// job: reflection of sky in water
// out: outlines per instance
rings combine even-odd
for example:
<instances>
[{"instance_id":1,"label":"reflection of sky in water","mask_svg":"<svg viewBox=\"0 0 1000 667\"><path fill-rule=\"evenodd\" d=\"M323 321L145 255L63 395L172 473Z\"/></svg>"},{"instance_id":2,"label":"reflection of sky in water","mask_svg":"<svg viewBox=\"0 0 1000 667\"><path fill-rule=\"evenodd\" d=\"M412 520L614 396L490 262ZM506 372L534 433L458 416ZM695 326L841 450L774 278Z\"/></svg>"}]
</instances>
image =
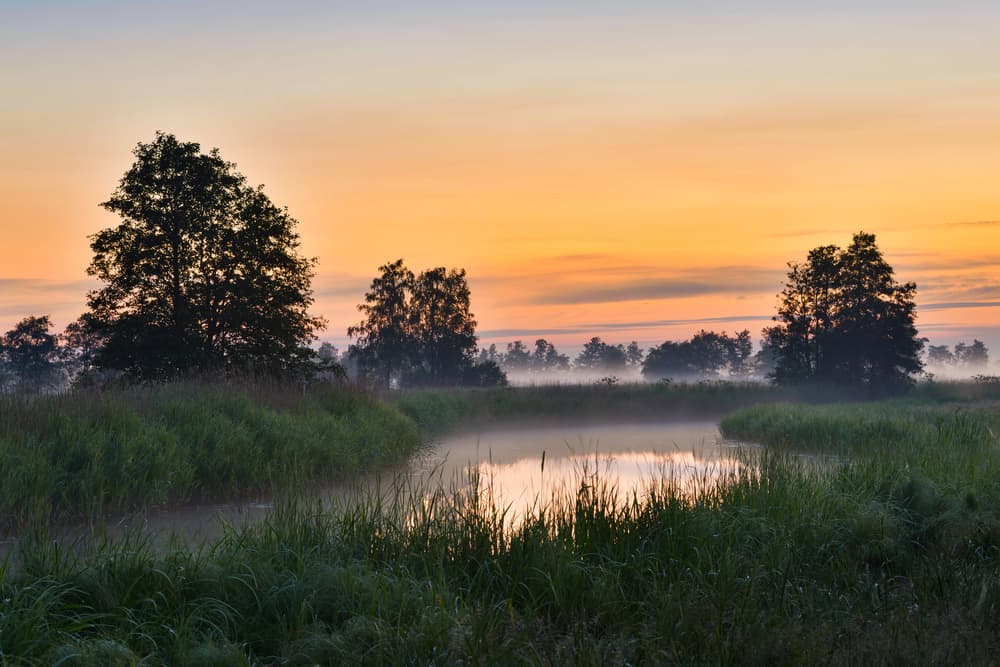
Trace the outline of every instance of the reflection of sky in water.
<instances>
[{"instance_id":1,"label":"reflection of sky in water","mask_svg":"<svg viewBox=\"0 0 1000 667\"><path fill-rule=\"evenodd\" d=\"M478 473L481 487L499 507L516 516L522 516L534 506L547 503L555 495L574 497L582 482L596 474L599 481L616 489L619 502L623 503L637 493L641 496L650 485L673 484L681 493L690 493L698 486L738 468L730 454L731 448L721 440L715 422L682 422L676 423L571 426L487 431L448 438L424 464L444 481L468 482L471 470Z\"/></svg>"}]
</instances>

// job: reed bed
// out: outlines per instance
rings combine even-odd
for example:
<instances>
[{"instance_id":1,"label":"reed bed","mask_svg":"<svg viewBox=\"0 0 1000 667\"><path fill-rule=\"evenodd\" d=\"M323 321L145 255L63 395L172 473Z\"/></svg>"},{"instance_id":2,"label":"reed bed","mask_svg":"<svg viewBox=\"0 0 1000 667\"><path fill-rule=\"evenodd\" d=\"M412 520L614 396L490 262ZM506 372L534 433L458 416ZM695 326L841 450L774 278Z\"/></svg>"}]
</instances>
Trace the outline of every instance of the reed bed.
<instances>
[{"instance_id":1,"label":"reed bed","mask_svg":"<svg viewBox=\"0 0 1000 667\"><path fill-rule=\"evenodd\" d=\"M396 409L361 391L334 387L303 389L292 387L188 382L168 385L135 387L105 392L80 392L38 397L0 396L0 528L11 529L31 523L91 519L136 508L180 504L198 500L247 498L277 489L327 481L404 460L425 443L420 430Z\"/></svg>"},{"instance_id":2,"label":"reed bed","mask_svg":"<svg viewBox=\"0 0 1000 667\"><path fill-rule=\"evenodd\" d=\"M1000 447L997 410L989 395L961 404L954 393L861 404L813 405L770 404L743 409L722 421L725 435L765 445L740 450L738 466L685 487L668 477L652 481L644 491L624 498L595 465L549 498L540 498L522 520L510 521L509 508L497 505L487 479L420 481L400 475L382 488L359 489L335 501L287 498L262 523L230 525L214 543L191 544L138 532L66 543L48 534L48 517L29 519L16 553L0 568L0 665L630 664L990 664L1000 652ZM32 459L40 471L55 461L64 484L87 469L60 462L76 436L122 444L131 437L148 449L128 449L137 459L184 440L225 452L225 432L242 428L240 442L261 442L256 458L276 452L261 485L314 459L339 418L353 423L348 449L312 475L360 468L404 455L429 432L477 415L497 419L541 400L427 392L394 398L397 409L359 392L309 395L254 389L167 386L117 396L59 397L45 411L27 403L5 404L0 416L3 438L28 432L49 458ZM245 472L202 473L205 487L247 489ZM172 450L162 458L168 469L214 470ZM79 491L114 487L140 472L123 465L107 487L79 484ZM564 412L591 406L589 389L580 389ZM34 498L51 498L55 486L38 483ZM264 445L280 436L309 444Z\"/></svg>"},{"instance_id":3,"label":"reed bed","mask_svg":"<svg viewBox=\"0 0 1000 667\"><path fill-rule=\"evenodd\" d=\"M333 507L289 500L260 524L230 527L219 541L198 548L176 543L164 552L139 533L117 541L67 547L41 537L24 542L17 570L0 573L0 646L9 664L231 664L235 665L392 664L989 664L1000 648L1000 518L997 513L996 441L984 411L921 410L904 404L754 407L723 422L725 432L775 445L742 450L738 472L707 477L686 492L668 478L653 481L645 491L624 499L596 470L583 470L573 484L538 502L525 520L512 524L479 479L420 484L402 476L384 488L347 496ZM824 439L806 450L796 434ZM815 450L834 453L815 465ZM976 460L983 471L969 476Z\"/></svg>"}]
</instances>

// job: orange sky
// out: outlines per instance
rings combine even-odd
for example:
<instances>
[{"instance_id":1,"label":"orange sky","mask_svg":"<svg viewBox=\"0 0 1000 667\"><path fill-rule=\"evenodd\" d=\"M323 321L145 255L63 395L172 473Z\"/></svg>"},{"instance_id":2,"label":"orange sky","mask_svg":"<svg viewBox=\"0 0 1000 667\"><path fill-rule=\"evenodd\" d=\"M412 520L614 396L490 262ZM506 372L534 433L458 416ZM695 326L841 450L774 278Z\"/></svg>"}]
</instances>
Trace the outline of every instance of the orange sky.
<instances>
[{"instance_id":1,"label":"orange sky","mask_svg":"<svg viewBox=\"0 0 1000 667\"><path fill-rule=\"evenodd\" d=\"M60 327L83 311L90 254L86 236L117 221L99 207L130 163L135 142L151 140L158 129L213 147L299 220L304 253L320 258L315 310L331 321L326 337L339 345L377 266L402 256L413 270L439 265L466 267L484 343L545 336L570 348L592 336L651 344L706 328L759 330L773 312L786 261L799 261L816 244L847 244L854 230L873 231L900 279L917 281L921 332L937 343L980 337L1000 351L1000 45L994 35L1000 10L969 2L945 11L891 2L873 10L854 2L824 13L801 3L769 3L765 12L728 2L722 12L636 1L626 12L609 3L428 3L419 9L401 2L351 4L286 3L280 10L256 3L179 3L151 9L115 2L41 2L0 16L0 227L0 331L27 314L51 313Z\"/></svg>"}]
</instances>

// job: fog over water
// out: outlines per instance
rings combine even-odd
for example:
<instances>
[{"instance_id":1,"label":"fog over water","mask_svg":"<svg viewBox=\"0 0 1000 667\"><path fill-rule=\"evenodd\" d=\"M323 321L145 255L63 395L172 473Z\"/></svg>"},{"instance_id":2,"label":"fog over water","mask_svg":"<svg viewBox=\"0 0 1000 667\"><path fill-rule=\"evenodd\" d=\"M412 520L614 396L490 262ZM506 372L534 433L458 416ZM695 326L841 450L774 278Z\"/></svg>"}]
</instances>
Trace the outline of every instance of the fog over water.
<instances>
[{"instance_id":1,"label":"fog over water","mask_svg":"<svg viewBox=\"0 0 1000 667\"><path fill-rule=\"evenodd\" d=\"M618 499L623 502L637 493L641 496L650 484L671 483L682 491L691 491L698 484L738 468L732 454L737 445L723 440L714 421L685 421L635 424L561 425L538 428L496 428L450 436L419 462L427 475L435 477L445 484L469 485L477 476L481 492L516 519L538 504L544 504L555 495L574 496L582 483L597 480L616 487Z\"/></svg>"}]
</instances>

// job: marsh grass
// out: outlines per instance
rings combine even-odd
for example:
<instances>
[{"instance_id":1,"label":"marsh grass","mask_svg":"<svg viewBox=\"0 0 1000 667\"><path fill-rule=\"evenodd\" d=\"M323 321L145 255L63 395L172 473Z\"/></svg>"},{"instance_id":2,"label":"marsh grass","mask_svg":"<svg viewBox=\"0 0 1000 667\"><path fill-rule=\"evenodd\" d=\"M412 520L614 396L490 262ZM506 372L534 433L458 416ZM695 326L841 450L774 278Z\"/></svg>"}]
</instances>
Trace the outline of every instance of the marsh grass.
<instances>
[{"instance_id":1,"label":"marsh grass","mask_svg":"<svg viewBox=\"0 0 1000 667\"><path fill-rule=\"evenodd\" d=\"M761 384L726 383L539 386L488 390L419 390L381 397L353 388L318 385L307 387L238 382L222 383L188 381L159 386L127 387L105 392L73 392L56 396L26 397L0 395L0 530L17 530L32 522L99 521L103 517L142 508L170 506L208 500L236 500L332 481L402 462L433 438L463 426L494 422L530 423L558 420L647 420L719 416L741 407L790 399L790 391ZM972 391L964 385L938 385L924 391L940 402ZM832 394L817 388L793 394L798 399L820 400ZM988 385L976 386L977 395L1000 390Z\"/></svg>"},{"instance_id":2,"label":"marsh grass","mask_svg":"<svg viewBox=\"0 0 1000 667\"><path fill-rule=\"evenodd\" d=\"M486 479L430 480L402 476L326 503L289 497L259 524L232 524L212 544L165 543L142 532L69 544L50 538L42 521L25 532L17 554L0 569L0 664L125 665L504 664L989 664L1000 651L1000 535L997 413L989 402L954 405L955 395L834 406L766 405L746 409L722 421L725 434L768 445L740 450L738 467L685 488L669 477L652 480L645 491L623 497L598 466L580 469L573 483L538 501L521 521L512 522ZM255 458L282 452L269 471L299 471L322 440L341 416L364 414L350 447L367 447L364 437L420 433L413 421L361 394L231 393L224 389L167 387L115 398L68 398L61 417L22 403L0 413L3 438L26 432L47 452L36 464L43 471L74 433L119 444L138 433L140 443L192 443L245 456L244 445L228 451L219 429L243 428L241 442L260 443ZM546 399L565 415L619 400L602 387L562 397L543 395L412 393L399 398L400 408L430 432L478 415L492 418L537 409ZM327 459L341 471L345 459L360 467L405 450L391 448ZM224 489L250 472L224 468L204 477ZM668 410L647 388L635 414ZM273 443L278 437L307 439L296 457ZM211 471L210 465L169 452L163 461ZM105 488L91 479L80 489L111 488L126 481L124 472ZM53 497L44 479L33 486L39 498ZM84 472L64 465L62 476ZM820 463L802 453L825 455Z\"/></svg>"},{"instance_id":3,"label":"marsh grass","mask_svg":"<svg viewBox=\"0 0 1000 667\"><path fill-rule=\"evenodd\" d=\"M32 523L92 518L142 507L170 505L208 499L250 497L276 489L327 481L403 460L421 447L425 439L415 425L392 407L361 391L337 388L313 389L306 393L294 387L213 384L190 382L159 386L135 387L102 393L78 392L55 396L35 397L0 396L0 527L10 529Z\"/></svg>"},{"instance_id":4,"label":"marsh grass","mask_svg":"<svg viewBox=\"0 0 1000 667\"><path fill-rule=\"evenodd\" d=\"M41 537L23 543L19 570L0 573L0 647L9 664L220 664L987 664L1000 648L1000 523L996 509L996 441L980 412L929 409L890 403L866 406L801 407L771 406L751 409L723 422L724 430L775 446L741 450L739 467L720 475L707 475L692 489L683 490L668 477L652 481L645 491L623 498L598 467L581 469L574 483L537 502L525 519L512 525L486 481L473 478L431 483L404 476L325 506L300 500L283 503L261 524L232 526L212 545L156 549L140 534L73 550ZM800 437L824 438L816 445L840 453L819 466L802 457Z\"/></svg>"}]
</instances>

